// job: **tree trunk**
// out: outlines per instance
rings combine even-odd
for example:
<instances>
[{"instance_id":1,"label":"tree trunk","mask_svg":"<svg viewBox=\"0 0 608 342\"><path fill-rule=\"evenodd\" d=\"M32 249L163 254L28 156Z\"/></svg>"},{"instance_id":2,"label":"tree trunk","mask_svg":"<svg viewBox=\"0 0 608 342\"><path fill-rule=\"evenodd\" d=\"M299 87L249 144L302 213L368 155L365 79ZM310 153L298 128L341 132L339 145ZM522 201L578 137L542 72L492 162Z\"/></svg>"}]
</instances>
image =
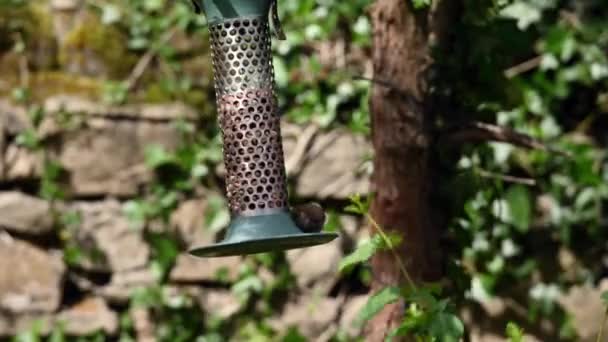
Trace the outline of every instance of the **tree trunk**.
<instances>
[{"instance_id":1,"label":"tree trunk","mask_svg":"<svg viewBox=\"0 0 608 342\"><path fill-rule=\"evenodd\" d=\"M374 67L373 88L370 104L372 119L372 139L375 152L373 184L374 198L370 213L385 230L398 233L403 237L403 242L398 248L398 252L411 276L416 280L437 278L441 272L437 227L434 221L429 196L432 189L433 176L430 160L430 151L432 140L429 128L431 123L430 110L425 101L428 94L426 74L432 63L431 44L437 41L443 23L447 22L443 3L454 2L449 0L436 3L433 9L413 10L409 0L376 0L371 14L373 25L373 63ZM403 278L391 252L381 252L372 259L373 282L371 291L375 292L388 285L402 284ZM388 306L369 322L366 331L366 341L383 341L388 333L397 326L403 317L403 303Z\"/></svg>"}]
</instances>

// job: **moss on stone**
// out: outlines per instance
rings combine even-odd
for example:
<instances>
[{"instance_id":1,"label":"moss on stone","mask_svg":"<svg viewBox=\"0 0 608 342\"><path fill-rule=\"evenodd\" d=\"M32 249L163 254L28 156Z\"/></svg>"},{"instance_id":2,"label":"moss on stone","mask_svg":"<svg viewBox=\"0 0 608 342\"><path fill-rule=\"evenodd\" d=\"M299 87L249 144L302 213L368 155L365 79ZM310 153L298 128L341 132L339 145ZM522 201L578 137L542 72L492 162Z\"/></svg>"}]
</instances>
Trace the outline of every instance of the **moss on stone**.
<instances>
[{"instance_id":1,"label":"moss on stone","mask_svg":"<svg viewBox=\"0 0 608 342\"><path fill-rule=\"evenodd\" d=\"M54 71L44 71L30 74L29 79L29 87L31 91L32 100L38 102L44 101L47 97L64 94L75 95L80 96L94 100L100 98L103 87L103 83L93 78ZM13 77L3 78L3 83L0 84L0 97L10 95L11 91L20 84L18 77L12 76Z\"/></svg>"},{"instance_id":2,"label":"moss on stone","mask_svg":"<svg viewBox=\"0 0 608 342\"><path fill-rule=\"evenodd\" d=\"M116 28L112 26L103 24L96 15L90 13L86 13L80 23L67 35L63 45L60 48L59 57L59 61L61 65L68 68L72 67L80 68L83 73L105 73L107 77L114 78L122 78L127 75L137 61L137 56L129 52L127 46L127 37ZM98 70L87 70L92 68Z\"/></svg>"}]
</instances>

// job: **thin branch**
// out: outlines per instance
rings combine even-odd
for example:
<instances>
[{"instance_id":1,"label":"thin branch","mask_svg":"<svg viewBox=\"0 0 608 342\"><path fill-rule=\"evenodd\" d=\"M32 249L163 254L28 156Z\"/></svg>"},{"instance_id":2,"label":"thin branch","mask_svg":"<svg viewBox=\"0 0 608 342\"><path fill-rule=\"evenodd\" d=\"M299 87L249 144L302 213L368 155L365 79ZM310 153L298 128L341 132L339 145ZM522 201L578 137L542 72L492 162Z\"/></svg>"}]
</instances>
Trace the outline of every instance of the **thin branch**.
<instances>
[{"instance_id":1,"label":"thin branch","mask_svg":"<svg viewBox=\"0 0 608 342\"><path fill-rule=\"evenodd\" d=\"M24 51L20 51L18 60L19 70L19 76L20 86L23 88L29 87L30 79L30 74L28 64L29 63L27 55ZM21 33L17 33L16 37L19 44L25 44L24 39Z\"/></svg>"},{"instance_id":2,"label":"thin branch","mask_svg":"<svg viewBox=\"0 0 608 342\"><path fill-rule=\"evenodd\" d=\"M399 267L401 272L408 283L414 290L417 290L415 283L409 274L402 260L395 250L394 246L382 228L375 220L370 214L365 214L366 217L383 240L386 244L393 255Z\"/></svg>"},{"instance_id":3,"label":"thin branch","mask_svg":"<svg viewBox=\"0 0 608 342\"><path fill-rule=\"evenodd\" d=\"M152 61L157 55L157 50L153 44L139 60L133 69L128 77L125 82L127 91L131 91L133 89ZM175 26L166 32L162 35L159 41L159 45L164 45L168 43L170 39L174 36L179 27Z\"/></svg>"},{"instance_id":4,"label":"thin branch","mask_svg":"<svg viewBox=\"0 0 608 342\"><path fill-rule=\"evenodd\" d=\"M486 170L478 169L477 171L478 175L484 178L493 179L497 179L505 182L525 185L530 186L536 186L536 180L529 178L518 177L509 175L501 174L494 173Z\"/></svg>"},{"instance_id":5,"label":"thin branch","mask_svg":"<svg viewBox=\"0 0 608 342\"><path fill-rule=\"evenodd\" d=\"M470 123L460 125L456 127L449 129L447 133L442 134L441 140L445 143L452 144L457 144L475 142L495 141L508 143L517 146L535 150L540 150L559 154L564 156L571 157L571 155L565 151L560 150L550 146L528 135L517 132L507 127L475 121Z\"/></svg>"},{"instance_id":6,"label":"thin branch","mask_svg":"<svg viewBox=\"0 0 608 342\"><path fill-rule=\"evenodd\" d=\"M542 56L536 56L536 57L514 66L509 68L504 71L504 74L506 78L510 79L516 76L531 70L539 66L542 60Z\"/></svg>"},{"instance_id":7,"label":"thin branch","mask_svg":"<svg viewBox=\"0 0 608 342\"><path fill-rule=\"evenodd\" d=\"M288 175L292 175L300 171L301 165L305 158L307 152L311 146L311 144L317 135L319 131L319 127L315 124L311 124L303 130L297 138L295 147L290 157L286 161L285 166Z\"/></svg>"}]
</instances>

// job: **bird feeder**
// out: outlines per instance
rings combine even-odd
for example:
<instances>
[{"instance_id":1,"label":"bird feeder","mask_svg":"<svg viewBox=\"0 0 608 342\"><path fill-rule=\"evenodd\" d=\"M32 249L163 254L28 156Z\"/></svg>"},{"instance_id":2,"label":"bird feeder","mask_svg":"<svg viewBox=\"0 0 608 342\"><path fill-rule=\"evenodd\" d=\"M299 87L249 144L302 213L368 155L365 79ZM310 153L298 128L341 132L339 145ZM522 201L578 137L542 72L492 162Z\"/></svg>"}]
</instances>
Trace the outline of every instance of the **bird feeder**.
<instances>
[{"instance_id":1,"label":"bird feeder","mask_svg":"<svg viewBox=\"0 0 608 342\"><path fill-rule=\"evenodd\" d=\"M223 153L226 172L226 189L231 216L231 220L224 240L218 243L192 249L189 253L201 257L211 257L250 254L305 247L326 243L337 237L335 233L305 233L295 224L289 211L284 159L280 129L280 118L274 86L274 73L271 50L271 32L269 26L269 15L272 11L273 30L281 29L276 14L276 0L202 0L202 9L207 18L210 34L218 118L223 140Z\"/></svg>"}]
</instances>

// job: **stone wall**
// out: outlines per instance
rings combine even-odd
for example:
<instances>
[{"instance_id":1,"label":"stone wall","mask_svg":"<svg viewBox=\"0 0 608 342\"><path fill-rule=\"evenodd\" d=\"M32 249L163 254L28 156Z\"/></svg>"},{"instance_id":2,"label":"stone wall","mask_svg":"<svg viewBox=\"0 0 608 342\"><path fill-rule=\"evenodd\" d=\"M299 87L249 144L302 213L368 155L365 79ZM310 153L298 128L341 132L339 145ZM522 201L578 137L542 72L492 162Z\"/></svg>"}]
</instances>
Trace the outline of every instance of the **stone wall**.
<instances>
[{"instance_id":1,"label":"stone wall","mask_svg":"<svg viewBox=\"0 0 608 342\"><path fill-rule=\"evenodd\" d=\"M154 321L146 309L126 310L135 290L152 286L157 282L150 245L144 237L145 229L163 230L176 234L181 242L181 252L169 272L165 288L169 291L168 296L178 298L183 293L194 299L201 312L225 319L238 315L245 306L230 289L237 279L243 258L196 259L184 253L190 246L210 243L217 240L217 234L207 229L205 219L211 195L217 196L218 189L198 189L192 197L182 199L170 217L168 226L159 226L153 222L147 227L135 224L125 213L125 202L143 195L155 177L144 161L146 146L159 145L171 150L180 144L180 135L174 123L180 120L195 120L198 116L194 109L180 104L109 106L75 97L49 97L42 106L45 116L35 128L27 109L0 99L0 339L37 326L44 334L60 324L69 335L85 335L98 331L114 336L118 331L121 314L127 312L133 321L138 341L153 341ZM353 322L367 299L364 288L354 292L349 283L337 270L338 262L367 232L356 217L338 216L341 237L330 244L286 252L290 269L296 276L296 286L277 308L269 324L280 332L296 325L302 334L316 341L325 341L340 330L356 335L360 328ZM364 138L341 130L325 132L312 125L300 126L283 122L282 129L286 154L286 164L294 197L319 201L338 210L351 194L368 192L369 163L370 147ZM597 298L608 286L604 280L598 287L581 286L561 295L559 301L570 314L579 336L586 341L594 340L604 310ZM509 301L491 299L476 309L464 308L461 315L470 329L471 341L501 341L506 317L514 310ZM65 200L48 201L39 195L44 171L45 158L57 161L64 173L57 180L65 194ZM41 147L33 149L18 142L26 131L34 132L41 140ZM65 247L66 239L90 252L73 261ZM58 221L67 213L78 215L67 232ZM261 268L258 275L270 284L276 276L269 270ZM224 170L220 165L215 171L220 178ZM530 335L529 340L543 340Z\"/></svg>"},{"instance_id":2,"label":"stone wall","mask_svg":"<svg viewBox=\"0 0 608 342\"><path fill-rule=\"evenodd\" d=\"M112 336L119 330L119 314L125 307L134 289L152 285L157 280L151 262L151 249L142 232L150 227L137 226L125 215L124 205L127 201L142 195L155 176L143 161L146 147L153 144L172 150L180 143L180 135L174 124L179 120L193 120L198 116L194 109L178 104L121 106L111 107L79 98L61 96L48 98L43 105L44 118L35 127L25 108L0 99L0 336L9 336L29 328L37 321L42 331L48 331L61 322L66 333L78 336L100 330ZM281 331L294 324L307 336L330 337L340 326L350 330L357 311L365 301L365 297L337 288L343 280L337 270L338 262L364 232L355 217L340 216L342 238L327 245L288 252L287 257L292 272L297 275L297 286L270 324ZM341 131L324 132L313 126L304 127L283 123L287 167L295 197L341 203L351 194L368 191L368 171L363 162L371 150L364 138ZM167 287L176 294L186 293L195 299L202 311L225 317L233 316L242 309L242 304L229 289L236 278L242 258L195 259L182 252L170 271ZM213 242L218 236L205 228L205 215L210 189L200 189L190 198L183 198L171 215L169 226L153 228L177 233L184 252L190 245ZM57 181L65 194L62 200L47 201L38 194L47 160L57 161L63 170ZM149 337L151 322L145 310L130 310L140 341ZM20 145L18 140L29 130L41 140L41 148L34 149ZM91 253L72 261L65 247L67 239ZM66 213L77 214L78 219L71 223L68 231L57 222ZM261 277L275 277L270 271ZM220 166L217 171L220 178L223 170ZM220 272L222 285L217 286Z\"/></svg>"}]
</instances>

